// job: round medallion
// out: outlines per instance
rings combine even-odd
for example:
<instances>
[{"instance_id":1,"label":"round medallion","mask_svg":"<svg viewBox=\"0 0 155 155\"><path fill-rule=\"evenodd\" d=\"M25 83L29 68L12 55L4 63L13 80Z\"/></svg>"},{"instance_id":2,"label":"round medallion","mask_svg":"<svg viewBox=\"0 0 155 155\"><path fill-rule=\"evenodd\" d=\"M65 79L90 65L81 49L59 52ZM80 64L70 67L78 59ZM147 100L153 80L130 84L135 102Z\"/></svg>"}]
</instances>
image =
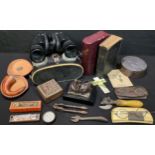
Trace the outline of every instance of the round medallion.
<instances>
[{"instance_id":1,"label":"round medallion","mask_svg":"<svg viewBox=\"0 0 155 155\"><path fill-rule=\"evenodd\" d=\"M47 123L48 124L54 122L54 121L56 117L55 113L51 111L48 111L44 113L42 117L43 122Z\"/></svg>"}]
</instances>

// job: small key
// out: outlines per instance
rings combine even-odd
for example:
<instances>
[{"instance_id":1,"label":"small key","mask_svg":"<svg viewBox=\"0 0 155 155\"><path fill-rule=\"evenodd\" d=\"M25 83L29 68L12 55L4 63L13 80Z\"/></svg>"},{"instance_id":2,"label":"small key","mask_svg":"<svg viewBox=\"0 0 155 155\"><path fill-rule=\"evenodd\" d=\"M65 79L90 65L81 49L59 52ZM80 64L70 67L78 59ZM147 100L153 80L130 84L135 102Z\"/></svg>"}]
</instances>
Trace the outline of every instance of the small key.
<instances>
[{"instance_id":1,"label":"small key","mask_svg":"<svg viewBox=\"0 0 155 155\"><path fill-rule=\"evenodd\" d=\"M76 122L88 120L93 121L99 121L108 122L108 119L102 116L98 116L86 117L82 117L78 115L71 117L71 121L76 123Z\"/></svg>"}]
</instances>

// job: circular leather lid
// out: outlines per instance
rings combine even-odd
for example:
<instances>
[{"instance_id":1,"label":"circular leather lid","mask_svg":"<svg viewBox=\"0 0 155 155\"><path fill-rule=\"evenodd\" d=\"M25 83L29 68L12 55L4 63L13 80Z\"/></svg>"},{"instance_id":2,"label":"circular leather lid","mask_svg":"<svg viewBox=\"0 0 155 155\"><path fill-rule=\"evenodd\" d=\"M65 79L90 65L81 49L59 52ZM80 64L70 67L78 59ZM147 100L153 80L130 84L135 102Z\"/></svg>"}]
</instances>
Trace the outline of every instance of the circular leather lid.
<instances>
[{"instance_id":1,"label":"circular leather lid","mask_svg":"<svg viewBox=\"0 0 155 155\"><path fill-rule=\"evenodd\" d=\"M33 67L30 62L25 59L17 59L13 61L9 64L8 69L7 71L8 75L13 75L26 76L27 75L32 71Z\"/></svg>"}]
</instances>

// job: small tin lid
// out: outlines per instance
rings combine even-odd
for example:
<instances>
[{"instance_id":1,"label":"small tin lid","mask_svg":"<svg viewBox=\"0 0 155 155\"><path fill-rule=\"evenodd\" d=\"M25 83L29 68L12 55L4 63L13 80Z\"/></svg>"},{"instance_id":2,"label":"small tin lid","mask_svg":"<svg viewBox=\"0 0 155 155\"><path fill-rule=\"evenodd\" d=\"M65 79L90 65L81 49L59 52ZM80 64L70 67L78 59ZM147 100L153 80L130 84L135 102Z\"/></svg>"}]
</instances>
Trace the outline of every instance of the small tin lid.
<instances>
[{"instance_id":1,"label":"small tin lid","mask_svg":"<svg viewBox=\"0 0 155 155\"><path fill-rule=\"evenodd\" d=\"M29 61L25 59L17 59L13 61L9 64L8 69L7 71L8 75L12 75L25 76L29 74L33 69L33 67Z\"/></svg>"},{"instance_id":2,"label":"small tin lid","mask_svg":"<svg viewBox=\"0 0 155 155\"><path fill-rule=\"evenodd\" d=\"M48 124L54 122L54 121L56 117L55 113L51 111L48 111L44 113L42 117L43 122L47 123Z\"/></svg>"},{"instance_id":3,"label":"small tin lid","mask_svg":"<svg viewBox=\"0 0 155 155\"><path fill-rule=\"evenodd\" d=\"M145 61L139 57L135 56L125 56L121 61L121 66L122 64L121 71L122 73L129 77L134 78L140 78L144 76L146 74L147 70L147 65Z\"/></svg>"},{"instance_id":4,"label":"small tin lid","mask_svg":"<svg viewBox=\"0 0 155 155\"><path fill-rule=\"evenodd\" d=\"M137 72L143 71L147 69L147 65L145 61L139 57L135 56L126 56L122 59L122 63L123 67L124 67L131 71L136 71L134 72L138 71Z\"/></svg>"}]
</instances>

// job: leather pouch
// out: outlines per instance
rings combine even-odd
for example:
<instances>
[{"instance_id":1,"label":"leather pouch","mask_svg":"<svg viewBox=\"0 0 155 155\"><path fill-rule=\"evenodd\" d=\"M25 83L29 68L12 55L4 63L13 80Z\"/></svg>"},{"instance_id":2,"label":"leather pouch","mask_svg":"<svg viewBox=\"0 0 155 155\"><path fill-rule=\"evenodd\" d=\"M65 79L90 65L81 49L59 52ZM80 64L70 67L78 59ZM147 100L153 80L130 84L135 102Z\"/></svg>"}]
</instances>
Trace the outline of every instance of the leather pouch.
<instances>
[{"instance_id":1,"label":"leather pouch","mask_svg":"<svg viewBox=\"0 0 155 155\"><path fill-rule=\"evenodd\" d=\"M32 70L33 68L32 66L27 60L23 59L18 59L13 61L9 64L8 69L7 71L8 75L6 75L2 81L1 85L1 89L2 95L8 98L14 98L19 96L25 92L28 88L28 82L26 78L24 76L28 75Z\"/></svg>"},{"instance_id":2,"label":"leather pouch","mask_svg":"<svg viewBox=\"0 0 155 155\"><path fill-rule=\"evenodd\" d=\"M115 91L116 96L120 99L146 99L148 95L148 92L144 87L140 86L134 86L130 87L126 87L120 88L116 88Z\"/></svg>"}]
</instances>

